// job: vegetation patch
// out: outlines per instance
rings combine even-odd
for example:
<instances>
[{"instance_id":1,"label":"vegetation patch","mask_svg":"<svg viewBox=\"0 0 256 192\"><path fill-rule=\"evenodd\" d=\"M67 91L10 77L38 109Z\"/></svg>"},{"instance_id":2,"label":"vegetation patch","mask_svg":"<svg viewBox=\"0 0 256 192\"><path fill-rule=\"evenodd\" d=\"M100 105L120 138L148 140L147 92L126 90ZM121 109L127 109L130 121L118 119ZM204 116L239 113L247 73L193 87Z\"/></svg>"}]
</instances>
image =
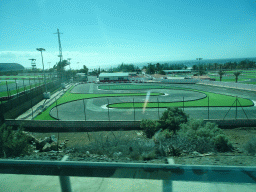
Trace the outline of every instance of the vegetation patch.
<instances>
[{"instance_id":1,"label":"vegetation patch","mask_svg":"<svg viewBox=\"0 0 256 192\"><path fill-rule=\"evenodd\" d=\"M247 153L251 155L255 155L256 153L256 137L251 137L251 139L244 145L244 149Z\"/></svg>"},{"instance_id":2,"label":"vegetation patch","mask_svg":"<svg viewBox=\"0 0 256 192\"><path fill-rule=\"evenodd\" d=\"M179 156L183 150L190 152L196 151L197 153L216 152L226 152L234 150L233 146L220 128L216 124L210 123L206 123L202 120L191 119L187 121L188 115L176 108L168 108L161 118L160 117L161 121L157 121L145 120L141 121L141 126L143 129L143 134L148 138L152 138L158 149L163 149L162 152L164 155ZM251 151L255 143L251 142L247 148Z\"/></svg>"},{"instance_id":3,"label":"vegetation patch","mask_svg":"<svg viewBox=\"0 0 256 192\"><path fill-rule=\"evenodd\" d=\"M9 126L7 127L4 123L0 128L0 157L8 158L9 157L15 157L17 156L30 154L32 149L28 141L28 140L27 136L23 133L23 128L21 127L19 127L17 131L13 131L12 129L13 128Z\"/></svg>"}]
</instances>

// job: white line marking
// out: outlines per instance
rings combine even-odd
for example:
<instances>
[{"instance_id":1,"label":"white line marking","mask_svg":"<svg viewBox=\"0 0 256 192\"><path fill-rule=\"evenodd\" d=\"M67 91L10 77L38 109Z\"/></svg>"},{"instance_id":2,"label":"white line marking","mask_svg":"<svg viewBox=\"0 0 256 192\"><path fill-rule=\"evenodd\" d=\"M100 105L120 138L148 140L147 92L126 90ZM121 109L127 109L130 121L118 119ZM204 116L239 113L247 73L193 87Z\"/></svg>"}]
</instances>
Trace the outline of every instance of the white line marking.
<instances>
[{"instance_id":1,"label":"white line marking","mask_svg":"<svg viewBox=\"0 0 256 192\"><path fill-rule=\"evenodd\" d=\"M106 109L108 109L107 104L103 105L102 104L101 108ZM109 108L111 110L114 108Z\"/></svg>"}]
</instances>

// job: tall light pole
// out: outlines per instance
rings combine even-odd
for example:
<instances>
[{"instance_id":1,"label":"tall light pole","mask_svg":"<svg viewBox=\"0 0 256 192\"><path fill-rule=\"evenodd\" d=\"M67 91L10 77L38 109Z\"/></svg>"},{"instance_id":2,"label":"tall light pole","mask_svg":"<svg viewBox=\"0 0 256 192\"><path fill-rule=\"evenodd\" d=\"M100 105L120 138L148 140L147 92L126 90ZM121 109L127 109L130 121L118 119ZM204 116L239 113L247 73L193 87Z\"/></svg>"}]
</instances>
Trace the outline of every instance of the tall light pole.
<instances>
[{"instance_id":1,"label":"tall light pole","mask_svg":"<svg viewBox=\"0 0 256 192\"><path fill-rule=\"evenodd\" d=\"M196 60L199 60L198 71L198 75L199 77L199 72L200 60L204 59L202 58L196 58Z\"/></svg>"},{"instance_id":2,"label":"tall light pole","mask_svg":"<svg viewBox=\"0 0 256 192\"><path fill-rule=\"evenodd\" d=\"M37 48L35 49L41 52L42 62L43 68L44 80L46 92L47 94L47 86L45 80L45 76L44 67L43 56L42 52L46 50L43 48Z\"/></svg>"}]
</instances>

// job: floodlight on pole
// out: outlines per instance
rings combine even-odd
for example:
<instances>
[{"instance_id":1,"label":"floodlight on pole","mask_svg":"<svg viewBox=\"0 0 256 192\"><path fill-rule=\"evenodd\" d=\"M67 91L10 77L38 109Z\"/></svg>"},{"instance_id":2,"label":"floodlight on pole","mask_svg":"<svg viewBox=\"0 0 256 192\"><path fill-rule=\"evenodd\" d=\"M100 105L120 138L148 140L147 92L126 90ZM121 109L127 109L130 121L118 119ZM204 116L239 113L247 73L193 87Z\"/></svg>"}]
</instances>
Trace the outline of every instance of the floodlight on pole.
<instances>
[{"instance_id":1,"label":"floodlight on pole","mask_svg":"<svg viewBox=\"0 0 256 192\"><path fill-rule=\"evenodd\" d=\"M28 60L32 60L31 61L32 70L35 70L36 66L36 62L35 64L36 59L32 59L34 58Z\"/></svg>"},{"instance_id":2,"label":"floodlight on pole","mask_svg":"<svg viewBox=\"0 0 256 192\"><path fill-rule=\"evenodd\" d=\"M44 80L46 92L47 95L48 91L47 93L47 87L45 79L44 65L43 59L43 55L42 52L46 50L43 48L36 48L36 50L41 52L42 62L43 68Z\"/></svg>"}]
</instances>

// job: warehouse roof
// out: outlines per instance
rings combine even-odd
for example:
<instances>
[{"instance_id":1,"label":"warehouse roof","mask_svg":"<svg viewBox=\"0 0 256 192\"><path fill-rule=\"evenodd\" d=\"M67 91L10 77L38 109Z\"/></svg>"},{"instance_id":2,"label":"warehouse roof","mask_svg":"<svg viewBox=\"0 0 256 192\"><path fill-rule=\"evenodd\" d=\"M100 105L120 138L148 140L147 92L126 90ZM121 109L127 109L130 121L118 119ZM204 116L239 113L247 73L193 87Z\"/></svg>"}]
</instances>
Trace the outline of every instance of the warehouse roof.
<instances>
[{"instance_id":1,"label":"warehouse roof","mask_svg":"<svg viewBox=\"0 0 256 192\"><path fill-rule=\"evenodd\" d=\"M101 77L124 77L129 76L129 73L102 73L98 76Z\"/></svg>"}]
</instances>

